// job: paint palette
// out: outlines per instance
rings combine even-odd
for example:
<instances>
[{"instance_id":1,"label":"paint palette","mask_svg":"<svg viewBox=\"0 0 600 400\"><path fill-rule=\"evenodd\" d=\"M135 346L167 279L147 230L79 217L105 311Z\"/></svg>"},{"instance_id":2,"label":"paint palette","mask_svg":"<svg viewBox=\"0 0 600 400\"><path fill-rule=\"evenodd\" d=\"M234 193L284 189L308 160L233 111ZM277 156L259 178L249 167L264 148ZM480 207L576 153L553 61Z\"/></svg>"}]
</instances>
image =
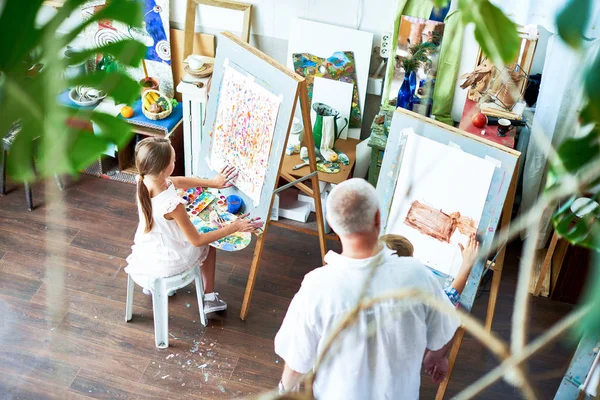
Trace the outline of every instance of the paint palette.
<instances>
[{"instance_id":1,"label":"paint palette","mask_svg":"<svg viewBox=\"0 0 600 400\"><path fill-rule=\"evenodd\" d=\"M186 211L192 216L196 215L203 211L208 205L216 199L216 196L206 191L202 191L202 188L199 187L195 188L190 188L185 191L182 190L178 193L183 200L187 201L186 207Z\"/></svg>"},{"instance_id":2,"label":"paint palette","mask_svg":"<svg viewBox=\"0 0 600 400\"><path fill-rule=\"evenodd\" d=\"M251 240L251 232L235 232L234 234L230 235L211 243L211 246L221 250L232 252L242 250L250 244ZM210 211L210 220L207 221L197 216L191 217L191 221L198 231L200 233L207 233L219 229L213 222L217 217L216 211ZM238 218L236 216L226 212L219 212L222 218L229 222L233 221Z\"/></svg>"}]
</instances>

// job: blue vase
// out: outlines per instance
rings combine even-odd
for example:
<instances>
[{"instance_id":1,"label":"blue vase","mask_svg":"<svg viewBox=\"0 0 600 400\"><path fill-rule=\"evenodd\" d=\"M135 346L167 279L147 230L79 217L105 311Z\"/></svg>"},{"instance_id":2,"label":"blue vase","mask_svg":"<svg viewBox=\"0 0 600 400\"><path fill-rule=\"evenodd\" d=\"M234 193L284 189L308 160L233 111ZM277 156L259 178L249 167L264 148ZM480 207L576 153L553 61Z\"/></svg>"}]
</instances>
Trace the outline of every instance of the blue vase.
<instances>
[{"instance_id":1,"label":"blue vase","mask_svg":"<svg viewBox=\"0 0 600 400\"><path fill-rule=\"evenodd\" d=\"M415 72L413 71L412 70L409 76L409 82L411 93L412 94L414 95L417 87L417 77Z\"/></svg>"},{"instance_id":2,"label":"blue vase","mask_svg":"<svg viewBox=\"0 0 600 400\"><path fill-rule=\"evenodd\" d=\"M412 99L412 93L410 87L409 75L405 74L403 82L399 90L397 100L396 107L400 107L403 108L408 109Z\"/></svg>"}]
</instances>

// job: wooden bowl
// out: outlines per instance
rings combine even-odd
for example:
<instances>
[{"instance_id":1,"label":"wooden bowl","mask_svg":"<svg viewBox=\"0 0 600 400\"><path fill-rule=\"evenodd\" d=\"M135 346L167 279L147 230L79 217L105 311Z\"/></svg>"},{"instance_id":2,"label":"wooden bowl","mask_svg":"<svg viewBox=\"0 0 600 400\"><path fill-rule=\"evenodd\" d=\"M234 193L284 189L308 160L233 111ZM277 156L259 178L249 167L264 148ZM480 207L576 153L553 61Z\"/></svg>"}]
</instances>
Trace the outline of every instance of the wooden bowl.
<instances>
[{"instance_id":1,"label":"wooden bowl","mask_svg":"<svg viewBox=\"0 0 600 400\"><path fill-rule=\"evenodd\" d=\"M142 103L141 108L143 113L148 119L153 120L161 120L167 118L172 112L173 107L169 99L163 94L160 91L152 89L147 89L142 95ZM146 109L143 103L144 98L150 93L155 93L159 95L159 97L163 97L167 100L168 106L167 110L165 110L159 113L153 113Z\"/></svg>"}]
</instances>

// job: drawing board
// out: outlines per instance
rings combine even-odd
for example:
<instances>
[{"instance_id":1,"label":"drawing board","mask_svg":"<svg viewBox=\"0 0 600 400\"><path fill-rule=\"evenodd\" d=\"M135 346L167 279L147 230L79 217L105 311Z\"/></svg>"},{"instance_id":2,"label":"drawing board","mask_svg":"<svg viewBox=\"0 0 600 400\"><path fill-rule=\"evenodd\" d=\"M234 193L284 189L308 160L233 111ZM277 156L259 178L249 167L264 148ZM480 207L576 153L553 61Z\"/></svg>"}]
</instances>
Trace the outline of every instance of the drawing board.
<instances>
[{"instance_id":1,"label":"drawing board","mask_svg":"<svg viewBox=\"0 0 600 400\"><path fill-rule=\"evenodd\" d=\"M233 194L241 196L244 202L244 211L250 213L252 217L260 217L266 222L269 214L271 202L296 100L299 81L303 80L281 66L277 65L257 50L242 47L231 33L219 34L215 65L207 109L206 120L198 166L201 176L212 177L226 164L232 164L238 168L240 175L232 187L220 191L226 196Z\"/></svg>"},{"instance_id":2,"label":"drawing board","mask_svg":"<svg viewBox=\"0 0 600 400\"><path fill-rule=\"evenodd\" d=\"M475 234L480 221L495 167L491 162L416 134L411 127L401 131L404 150L385 233L403 235L414 245L414 256L422 261L427 266L454 278L460 269L462 258L459 243L466 247L470 233Z\"/></svg>"},{"instance_id":3,"label":"drawing board","mask_svg":"<svg viewBox=\"0 0 600 400\"><path fill-rule=\"evenodd\" d=\"M354 54L360 112L363 116L367 89L368 77L373 41L373 33L295 18L291 22L288 46L287 66L294 71L293 54L298 53L308 53L318 57L325 58L331 57L335 52L350 52ZM360 139L360 128L351 128L348 133L349 138Z\"/></svg>"},{"instance_id":4,"label":"drawing board","mask_svg":"<svg viewBox=\"0 0 600 400\"><path fill-rule=\"evenodd\" d=\"M520 154L512 149L504 149L490 142L407 110L399 109L394 113L376 190L381 204L381 220L384 233L394 229L397 220L402 220L402 203L418 200L421 193L426 195L420 200L433 202L427 206L432 210L440 209L448 215L455 211L464 210L464 216L479 220L475 227L481 244L481 249L485 253L493 240ZM469 166L476 166L483 171L473 176L481 182L471 188L467 185L463 185L461 190L468 190L469 195L463 194L458 195L446 186L434 187L441 184L439 175L433 182L432 187L418 189L407 198L396 198L396 194L406 193L406 182L402 182L412 162L403 163L404 157L408 160L431 159L441 163L448 162L449 175L461 173ZM461 305L470 311L486 262L481 258L473 267L468 283L461 297ZM416 148L408 149L406 141L407 133L420 138L416 140L428 144L420 149ZM427 153L436 147L430 142L436 142L447 153L455 153L447 157L433 157ZM452 279L452 274L438 272L441 280ZM468 208L461 204L455 203L456 199L469 202ZM453 165L452 160L461 160L461 164ZM470 195L478 200L464 200ZM481 199L484 195L485 199L481 210ZM455 183L458 179L446 177ZM456 152L465 153L460 158ZM461 239L450 237L450 241Z\"/></svg>"},{"instance_id":5,"label":"drawing board","mask_svg":"<svg viewBox=\"0 0 600 400\"><path fill-rule=\"evenodd\" d=\"M340 117L337 121L338 129L343 129L340 133L339 139L347 139L348 135L348 122L350 118L350 112L352 101L352 97L353 85L349 83L318 77L314 77L314 83L312 101L326 104L333 108L339 112ZM316 112L311 109L311 120L314 126L316 119Z\"/></svg>"}]
</instances>

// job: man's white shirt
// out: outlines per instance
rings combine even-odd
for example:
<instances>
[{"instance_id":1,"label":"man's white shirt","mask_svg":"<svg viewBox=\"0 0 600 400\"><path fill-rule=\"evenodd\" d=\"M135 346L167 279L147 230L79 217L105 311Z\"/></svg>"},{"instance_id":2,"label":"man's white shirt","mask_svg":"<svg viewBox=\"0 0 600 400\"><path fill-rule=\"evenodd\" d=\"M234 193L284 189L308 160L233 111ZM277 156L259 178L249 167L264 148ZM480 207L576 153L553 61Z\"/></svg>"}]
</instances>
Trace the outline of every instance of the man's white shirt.
<instances>
[{"instance_id":1,"label":"man's white shirt","mask_svg":"<svg viewBox=\"0 0 600 400\"><path fill-rule=\"evenodd\" d=\"M420 373L425 349L438 350L451 340L460 323L456 316L442 313L414 299L400 300L385 300L360 313L357 321L337 339L327 360L320 368L314 387L316 399L419 399ZM395 256L386 247L369 259L352 259L330 251L325 258L326 265L312 271L305 276L299 291L292 300L282 325L275 339L275 351L293 370L305 374L312 369L330 335L347 313L357 305L361 291L373 265L378 265L367 291L367 297L371 298L402 289L416 288L425 291L438 300L450 303L440 284L429 269L413 258Z\"/></svg>"}]
</instances>

